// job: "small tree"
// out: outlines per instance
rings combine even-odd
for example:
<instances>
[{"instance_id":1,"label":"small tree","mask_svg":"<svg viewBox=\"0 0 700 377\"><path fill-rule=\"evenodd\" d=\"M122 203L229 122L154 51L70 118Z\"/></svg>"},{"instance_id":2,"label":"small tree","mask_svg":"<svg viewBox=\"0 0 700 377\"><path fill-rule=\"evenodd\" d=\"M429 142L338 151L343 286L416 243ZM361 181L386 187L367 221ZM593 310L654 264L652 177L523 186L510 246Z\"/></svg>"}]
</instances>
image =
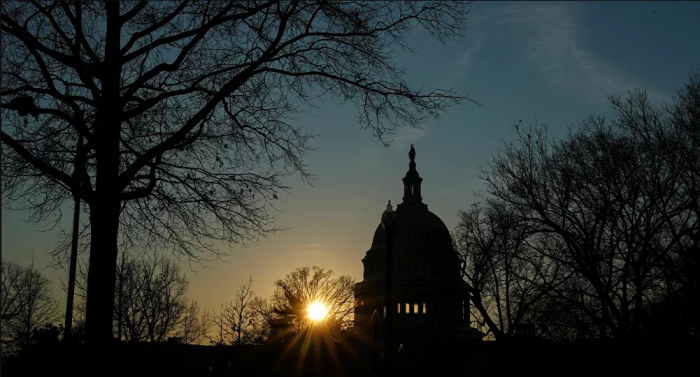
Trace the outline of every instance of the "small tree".
<instances>
[{"instance_id":1,"label":"small tree","mask_svg":"<svg viewBox=\"0 0 700 377\"><path fill-rule=\"evenodd\" d=\"M6 322L19 316L23 310L26 303L23 296L25 289L22 285L25 281L23 277L26 272L25 268L14 262L9 262L1 261L0 264L1 269L0 274L1 283L0 318L3 322L3 327Z\"/></svg>"},{"instance_id":2,"label":"small tree","mask_svg":"<svg viewBox=\"0 0 700 377\"><path fill-rule=\"evenodd\" d=\"M133 342L144 341L160 342L166 340L168 336L176 332L182 326L181 322L188 306L188 301L185 296L189 284L185 276L181 271L176 261L163 257L140 259L131 259L125 256L118 267L114 309L114 329L119 339ZM78 294L82 299L78 303L76 320L84 321L86 291L85 286L86 275L84 266L79 272L76 286Z\"/></svg>"},{"instance_id":3,"label":"small tree","mask_svg":"<svg viewBox=\"0 0 700 377\"><path fill-rule=\"evenodd\" d=\"M52 296L50 281L37 270L32 263L30 266L24 267L19 266L13 262L2 261L2 296L0 300L3 308L2 329L3 353L10 354L22 351L32 346L35 341L34 335L44 326L52 326L59 318L57 304Z\"/></svg>"},{"instance_id":4,"label":"small tree","mask_svg":"<svg viewBox=\"0 0 700 377\"><path fill-rule=\"evenodd\" d=\"M220 345L229 345L260 344L265 338L265 332L261 325L261 319L258 314L254 309L255 298L254 293L251 288L253 281L251 276L248 283L239 287L235 297L232 301L222 304L220 312L213 315L213 321L218 332L218 341L214 342Z\"/></svg>"},{"instance_id":5,"label":"small tree","mask_svg":"<svg viewBox=\"0 0 700 377\"><path fill-rule=\"evenodd\" d=\"M212 325L212 321L210 313L206 310L202 312L196 300L189 300L189 301L182 316L180 327L178 333L184 344L201 344L207 338Z\"/></svg>"},{"instance_id":6,"label":"small tree","mask_svg":"<svg viewBox=\"0 0 700 377\"><path fill-rule=\"evenodd\" d=\"M327 309L327 315L323 321L333 330L340 330L344 328L350 323L353 309L354 295L353 289L355 281L350 276L346 275L333 278L333 271L324 269L314 265L312 268L304 267L295 270L284 278L275 282L276 288L271 299L272 314L269 318L272 332L276 333L293 330L298 331L307 327L312 323L308 315L309 306L314 303L320 303Z\"/></svg>"},{"instance_id":7,"label":"small tree","mask_svg":"<svg viewBox=\"0 0 700 377\"><path fill-rule=\"evenodd\" d=\"M459 211L459 222L454 232L455 246L461 258L462 274L469 287L472 304L472 316L478 324L488 326L487 336L492 333L497 341L513 336L519 326L533 320L534 311L539 303L556 283L559 278L557 262L533 251L544 246L546 238L537 236L528 235L528 230L513 218L509 208L505 205L496 201L489 201L483 205L474 204L470 211Z\"/></svg>"},{"instance_id":8,"label":"small tree","mask_svg":"<svg viewBox=\"0 0 700 377\"><path fill-rule=\"evenodd\" d=\"M185 294L189 284L176 262L163 259L156 259L151 262L141 263L140 306L145 314L145 321L149 339L153 342L166 340L168 335L178 326L186 307L186 301Z\"/></svg>"}]
</instances>

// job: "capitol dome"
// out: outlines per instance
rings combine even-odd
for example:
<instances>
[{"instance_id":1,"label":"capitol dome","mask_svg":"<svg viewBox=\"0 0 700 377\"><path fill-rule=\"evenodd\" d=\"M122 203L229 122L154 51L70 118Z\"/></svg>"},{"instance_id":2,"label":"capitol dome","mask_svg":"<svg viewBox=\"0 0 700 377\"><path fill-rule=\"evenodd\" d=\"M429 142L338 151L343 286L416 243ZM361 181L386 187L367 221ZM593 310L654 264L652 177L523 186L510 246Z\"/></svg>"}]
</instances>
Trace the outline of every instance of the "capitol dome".
<instances>
[{"instance_id":1,"label":"capitol dome","mask_svg":"<svg viewBox=\"0 0 700 377\"><path fill-rule=\"evenodd\" d=\"M422 179L416 169L415 158L415 150L412 145L409 153L410 161L408 171L403 179L404 185L404 193L403 202L398 205L394 218L394 229L393 240L394 244L400 244L413 247L427 247L433 252L445 251L451 248L451 238L449 230L438 216L428 210L428 206L422 202L421 191ZM374 234L371 249L383 249L385 244L385 237L383 228L379 224Z\"/></svg>"},{"instance_id":2,"label":"capitol dome","mask_svg":"<svg viewBox=\"0 0 700 377\"><path fill-rule=\"evenodd\" d=\"M451 238L449 230L444 223L438 216L424 208L405 209L400 205L396 212L395 219L393 241L395 245L409 243L415 246L420 246L431 249L434 253L451 246ZM384 231L380 223L375 231L372 242L371 249L384 249L386 241Z\"/></svg>"},{"instance_id":3,"label":"capitol dome","mask_svg":"<svg viewBox=\"0 0 700 377\"><path fill-rule=\"evenodd\" d=\"M415 149L411 145L409 169L403 179L404 195L393 216L393 230L391 237L390 279L391 283L390 304L387 309L387 297L385 293L387 281L387 244L385 231L380 222L374 233L371 246L362 260L364 267L363 280L355 285L355 321L358 326L369 326L371 314L376 310L380 313L391 310L396 320L391 323L399 343L417 345L463 336L463 328L469 328L469 296L466 284L462 279L460 258L453 247L450 233L443 221L422 202L421 189L422 179L416 170ZM479 338L478 332L468 331L466 337Z\"/></svg>"}]
</instances>

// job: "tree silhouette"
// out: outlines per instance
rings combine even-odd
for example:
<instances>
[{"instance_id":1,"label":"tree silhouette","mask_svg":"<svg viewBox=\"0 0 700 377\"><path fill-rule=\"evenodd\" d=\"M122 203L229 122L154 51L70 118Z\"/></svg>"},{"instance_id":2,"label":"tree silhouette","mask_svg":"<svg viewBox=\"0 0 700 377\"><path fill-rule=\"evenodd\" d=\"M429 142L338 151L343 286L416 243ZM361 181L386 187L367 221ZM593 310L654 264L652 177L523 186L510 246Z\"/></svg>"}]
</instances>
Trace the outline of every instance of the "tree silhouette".
<instances>
[{"instance_id":1,"label":"tree silhouette","mask_svg":"<svg viewBox=\"0 0 700 377\"><path fill-rule=\"evenodd\" d=\"M533 313L538 303L558 281L559 276L556 263L538 254L534 248L543 246L543 238L530 236L527 228L512 218L511 209L496 201L488 201L484 204L474 204L470 211L459 211L459 222L454 231L455 247L461 257L463 278L468 284L472 303L471 316L476 323L488 329L486 336L491 333L496 340L501 340L515 335L520 326L533 320Z\"/></svg>"},{"instance_id":2,"label":"tree silhouette","mask_svg":"<svg viewBox=\"0 0 700 377\"><path fill-rule=\"evenodd\" d=\"M24 276L26 269L14 262L10 262L0 261L0 294L0 320L5 321L11 320L19 316L27 303L23 296L26 290L23 285L25 282Z\"/></svg>"},{"instance_id":3,"label":"tree silhouette","mask_svg":"<svg viewBox=\"0 0 700 377\"><path fill-rule=\"evenodd\" d=\"M309 326L312 322L309 318L308 313L309 305L315 302L321 303L327 310L326 318L322 321L332 329L340 330L348 325L352 314L354 298L354 279L347 275L334 278L332 270L325 270L317 266L310 268L306 267L298 268L283 279L277 280L275 284L276 288L270 300L269 306L270 312L266 314L269 319L273 334L292 330L298 331Z\"/></svg>"},{"instance_id":4,"label":"tree silhouette","mask_svg":"<svg viewBox=\"0 0 700 377\"><path fill-rule=\"evenodd\" d=\"M189 282L181 271L176 261L160 256L139 259L123 256L116 273L114 313L113 327L118 339L133 342L147 341L160 342L167 340L168 336L177 334L182 330L183 320L188 319L190 327L195 320L186 316L191 304L185 297ZM76 281L77 294L82 299L78 301L78 321L84 321L87 295L85 265L79 269ZM195 331L202 331L195 328L189 328L189 339L193 339Z\"/></svg>"},{"instance_id":5,"label":"tree silhouette","mask_svg":"<svg viewBox=\"0 0 700 377\"><path fill-rule=\"evenodd\" d=\"M40 329L45 326L51 327L59 317L57 304L52 296L51 291L50 281L35 268L33 263L29 266L23 267L13 262L1 261L0 265L2 269L0 277L1 287L0 305L2 309L1 335L2 343L2 351L4 355L13 354L28 349L38 340L37 336L41 333Z\"/></svg>"},{"instance_id":6,"label":"tree silhouette","mask_svg":"<svg viewBox=\"0 0 700 377\"><path fill-rule=\"evenodd\" d=\"M548 241L533 249L550 266L556 266L562 280L553 285L551 278L540 281L529 279L547 294L532 308L541 315L539 322L559 336L637 338L642 334L661 333L680 335L697 335L697 307L684 297L697 293L700 222L700 178L697 158L700 154L698 119L700 84L697 74L692 74L687 84L671 103L660 106L650 103L645 91L632 91L627 98L610 97L616 117L609 121L599 117L588 117L569 133L565 140L557 142L548 137L546 126L516 129L518 140L505 146L483 173L492 200L506 205L510 216L532 235L538 235ZM673 304L677 314L672 326L660 325L670 319L668 311L659 310L668 304ZM569 328L562 330L556 323Z\"/></svg>"},{"instance_id":7,"label":"tree silhouette","mask_svg":"<svg viewBox=\"0 0 700 377\"><path fill-rule=\"evenodd\" d=\"M218 331L218 340L212 339L212 342L220 345L234 345L238 346L252 344L259 344L263 342L267 335L267 328L263 319L255 309L256 298L255 293L252 289L253 278L250 277L248 283L240 286L233 300L222 304L220 312L213 315L213 320L214 326Z\"/></svg>"},{"instance_id":8,"label":"tree silhouette","mask_svg":"<svg viewBox=\"0 0 700 377\"><path fill-rule=\"evenodd\" d=\"M203 250L217 254L214 241L247 242L278 229L271 221L269 200L287 188L279 180L285 174L299 173L305 181L311 178L302 160L310 136L289 121L316 98L328 95L357 105L360 125L372 129L380 141L397 126L418 126L426 116L435 116L464 98L449 91L437 90L427 92L411 89L392 60L391 46L411 50L403 37L417 26L425 29L441 43L461 36L470 4L458 2L225 2L206 2L2 2L2 57L3 145L7 148L2 163L3 202L28 210L34 220L54 219L73 188L90 213L90 249L86 333L89 341L112 340L112 324L119 237L142 247L171 249L197 260ZM82 149L76 153L78 135L86 140ZM74 169L74 161L85 162Z\"/></svg>"},{"instance_id":9,"label":"tree silhouette","mask_svg":"<svg viewBox=\"0 0 700 377\"><path fill-rule=\"evenodd\" d=\"M184 344L202 344L207 337L212 324L211 314L207 311L200 312L200 308L196 300L190 300L188 303L182 316L181 323L177 333Z\"/></svg>"}]
</instances>

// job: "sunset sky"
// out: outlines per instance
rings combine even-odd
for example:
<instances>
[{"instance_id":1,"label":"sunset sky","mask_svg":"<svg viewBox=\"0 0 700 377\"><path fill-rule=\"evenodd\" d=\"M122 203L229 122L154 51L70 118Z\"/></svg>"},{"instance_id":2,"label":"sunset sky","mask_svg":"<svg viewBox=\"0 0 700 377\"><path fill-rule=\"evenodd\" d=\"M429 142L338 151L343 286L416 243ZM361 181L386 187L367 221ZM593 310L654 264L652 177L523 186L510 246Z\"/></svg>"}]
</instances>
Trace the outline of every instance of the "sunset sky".
<instances>
[{"instance_id":1,"label":"sunset sky","mask_svg":"<svg viewBox=\"0 0 700 377\"><path fill-rule=\"evenodd\" d=\"M418 51L413 55L396 50L397 62L407 70L409 83L416 87L453 89L479 102L483 107L467 102L452 108L439 119L427 121L422 129L398 129L389 148L381 145L368 130L359 130L356 110L351 104L339 105L328 99L317 104L321 109L298 116L296 124L320 135L309 144L314 147L305 160L316 179L311 187L294 176L286 182L293 189L277 201L277 224L291 228L247 247L221 245L221 251L229 252L226 263L207 263L206 267L182 265L190 282L188 297L196 298L202 307L213 309L233 298L236 289L252 275L257 295L272 294L273 282L298 267L315 265L362 280L362 259L371 245L372 236L388 200L400 204L403 190L401 179L408 169L408 152L411 143L415 144L417 169L423 178L422 194L429 210L441 217L450 230L456 225L456 213L478 200L475 194L483 187L477 175L504 142L514 138L512 125L518 122L547 121L554 136L563 136L568 125L575 124L588 114L611 116L606 95L623 94L631 87L646 88L655 103L671 97L691 70L700 68L700 2L608 2L574 3L479 2L473 5L465 38L443 46L424 32L415 32L405 39ZM33 251L36 267L45 268L51 261L48 252L55 246L57 232L39 232L40 227L22 222L25 213L2 211L2 258L28 265ZM48 268L43 272L53 280L56 296L64 311L65 296L58 281L67 279L65 271ZM62 226L69 231L73 209L67 206Z\"/></svg>"}]
</instances>

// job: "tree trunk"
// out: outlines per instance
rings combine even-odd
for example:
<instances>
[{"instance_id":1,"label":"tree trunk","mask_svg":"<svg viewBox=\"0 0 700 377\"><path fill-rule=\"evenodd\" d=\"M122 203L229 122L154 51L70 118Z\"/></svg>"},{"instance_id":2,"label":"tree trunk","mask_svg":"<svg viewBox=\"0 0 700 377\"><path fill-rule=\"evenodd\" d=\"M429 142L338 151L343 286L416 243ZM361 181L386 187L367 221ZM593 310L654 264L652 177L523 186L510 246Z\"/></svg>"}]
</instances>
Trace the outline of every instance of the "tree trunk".
<instances>
[{"instance_id":1,"label":"tree trunk","mask_svg":"<svg viewBox=\"0 0 700 377\"><path fill-rule=\"evenodd\" d=\"M123 325L123 318L124 314L123 309L123 295L124 273L125 258L125 254L123 251L119 271L119 285L118 289L119 293L118 295L117 312L117 338L120 343L122 339Z\"/></svg>"},{"instance_id":2,"label":"tree trunk","mask_svg":"<svg viewBox=\"0 0 700 377\"><path fill-rule=\"evenodd\" d=\"M121 100L119 92L121 70L120 51L120 35L119 2L106 2L106 23L105 56L100 79L102 83L101 94L95 131L96 147L96 183L94 199L90 205L91 241L86 314L86 340L90 343L110 344L113 339L113 326L116 270L117 266L120 207L120 190L119 168L120 156Z\"/></svg>"},{"instance_id":3,"label":"tree trunk","mask_svg":"<svg viewBox=\"0 0 700 377\"><path fill-rule=\"evenodd\" d=\"M119 202L115 200L104 200L91 206L91 236L90 261L88 276L88 281L86 315L86 340L91 343L104 343L109 342L113 339L112 328L117 260L117 236L119 224Z\"/></svg>"},{"instance_id":4,"label":"tree trunk","mask_svg":"<svg viewBox=\"0 0 700 377\"><path fill-rule=\"evenodd\" d=\"M73 310L74 302L77 257L79 220L80 214L80 199L76 193L74 193L74 212L73 227L71 251L70 259L68 289L67 296L66 311L64 329L64 341L70 341L72 334ZM82 138L81 136L79 144L82 144Z\"/></svg>"}]
</instances>

